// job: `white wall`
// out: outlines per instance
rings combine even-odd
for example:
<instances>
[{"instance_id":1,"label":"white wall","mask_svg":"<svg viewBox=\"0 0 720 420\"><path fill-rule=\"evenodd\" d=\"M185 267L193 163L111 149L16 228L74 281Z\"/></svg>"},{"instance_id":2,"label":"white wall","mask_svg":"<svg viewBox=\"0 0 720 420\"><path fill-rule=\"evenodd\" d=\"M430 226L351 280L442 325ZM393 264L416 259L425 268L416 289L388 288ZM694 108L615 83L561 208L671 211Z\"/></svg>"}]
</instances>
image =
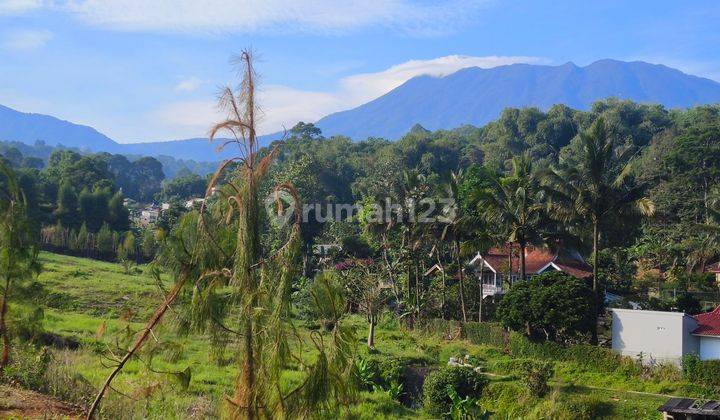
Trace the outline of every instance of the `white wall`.
<instances>
[{"instance_id":1,"label":"white wall","mask_svg":"<svg viewBox=\"0 0 720 420\"><path fill-rule=\"evenodd\" d=\"M645 362L670 362L680 364L683 355L689 352L697 352L698 346L698 339L689 333L697 326L694 319L681 313L619 309L613 309L612 332L612 346L613 350L623 355L637 357L642 352Z\"/></svg>"},{"instance_id":2,"label":"white wall","mask_svg":"<svg viewBox=\"0 0 720 420\"><path fill-rule=\"evenodd\" d=\"M711 360L720 359L720 336L716 337L706 336L700 336L700 346L699 355L701 360Z\"/></svg>"}]
</instances>

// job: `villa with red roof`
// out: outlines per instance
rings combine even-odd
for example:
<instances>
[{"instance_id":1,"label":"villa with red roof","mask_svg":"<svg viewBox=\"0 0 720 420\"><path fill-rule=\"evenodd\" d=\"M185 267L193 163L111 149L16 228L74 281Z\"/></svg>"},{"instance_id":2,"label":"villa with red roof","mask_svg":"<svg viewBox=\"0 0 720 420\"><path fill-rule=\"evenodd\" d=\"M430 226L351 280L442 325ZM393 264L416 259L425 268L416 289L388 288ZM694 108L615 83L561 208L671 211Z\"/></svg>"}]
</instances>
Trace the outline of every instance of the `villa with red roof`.
<instances>
[{"instance_id":1,"label":"villa with red roof","mask_svg":"<svg viewBox=\"0 0 720 420\"><path fill-rule=\"evenodd\" d=\"M520 278L520 264L519 251L516 247L510 254L511 248L507 247L492 248L485 254L478 253L469 263L473 267L478 279L483 285L483 296L497 295L504 294L512 283ZM525 251L525 266L527 278L552 270L561 271L577 278L587 278L592 276L592 268L577 251L563 249L556 252L546 248L528 246ZM511 265L512 269L508 270Z\"/></svg>"},{"instance_id":2,"label":"villa with red roof","mask_svg":"<svg viewBox=\"0 0 720 420\"><path fill-rule=\"evenodd\" d=\"M720 306L713 311L693 316L697 321L698 325L696 329L692 331L693 335L699 338L699 355L702 360L720 359Z\"/></svg>"}]
</instances>

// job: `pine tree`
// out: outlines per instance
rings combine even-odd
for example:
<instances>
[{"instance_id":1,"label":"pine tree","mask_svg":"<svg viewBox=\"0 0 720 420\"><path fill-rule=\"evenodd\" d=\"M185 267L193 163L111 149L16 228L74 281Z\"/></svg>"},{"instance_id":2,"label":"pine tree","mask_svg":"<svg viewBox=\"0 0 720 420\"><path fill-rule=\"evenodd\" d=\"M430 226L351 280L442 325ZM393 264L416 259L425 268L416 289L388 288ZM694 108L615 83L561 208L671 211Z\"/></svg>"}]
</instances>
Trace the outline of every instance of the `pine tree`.
<instances>
[{"instance_id":1,"label":"pine tree","mask_svg":"<svg viewBox=\"0 0 720 420\"><path fill-rule=\"evenodd\" d=\"M6 324L6 318L12 289L18 282L30 278L40 270L37 260L38 248L34 240L38 235L32 231L26 212L26 205L23 193L19 187L14 171L0 159L0 288L2 295L0 303L0 336L3 342L3 350L0 359L0 373L9 362L10 342L9 331Z\"/></svg>"},{"instance_id":2,"label":"pine tree","mask_svg":"<svg viewBox=\"0 0 720 420\"><path fill-rule=\"evenodd\" d=\"M57 207L55 211L55 215L64 226L70 227L77 226L78 218L78 198L72 185L67 182L63 182L60 186L58 193Z\"/></svg>"}]
</instances>

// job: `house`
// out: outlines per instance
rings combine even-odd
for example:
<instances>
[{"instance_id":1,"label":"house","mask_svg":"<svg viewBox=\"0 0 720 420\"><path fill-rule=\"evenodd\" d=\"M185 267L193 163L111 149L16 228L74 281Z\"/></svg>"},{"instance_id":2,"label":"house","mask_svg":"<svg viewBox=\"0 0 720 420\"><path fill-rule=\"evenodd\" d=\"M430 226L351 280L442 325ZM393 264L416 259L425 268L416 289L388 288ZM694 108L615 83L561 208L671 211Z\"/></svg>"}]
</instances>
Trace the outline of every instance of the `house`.
<instances>
[{"instance_id":1,"label":"house","mask_svg":"<svg viewBox=\"0 0 720 420\"><path fill-rule=\"evenodd\" d=\"M694 317L698 322L698 327L691 333L695 336L699 338L699 356L701 360L720 359L720 305L714 311L696 315Z\"/></svg>"},{"instance_id":2,"label":"house","mask_svg":"<svg viewBox=\"0 0 720 420\"><path fill-rule=\"evenodd\" d=\"M720 286L720 262L716 262L715 264L709 265L704 268L704 272L707 273L714 275L716 283Z\"/></svg>"},{"instance_id":3,"label":"house","mask_svg":"<svg viewBox=\"0 0 720 420\"><path fill-rule=\"evenodd\" d=\"M690 354L697 354L701 360L709 360L720 359L720 306L711 312L692 316L678 312L672 312L622 309L612 309L612 349L619 354L639 358L645 363L653 364L659 362L668 362L676 364L680 364L684 356Z\"/></svg>"},{"instance_id":4,"label":"house","mask_svg":"<svg viewBox=\"0 0 720 420\"><path fill-rule=\"evenodd\" d=\"M492 248L485 254L478 253L469 263L473 267L478 279L482 284L483 296L504 294L512 283L520 278L520 261L518 249L512 249L512 259L509 252L511 248L506 246L499 248ZM525 262L526 276L531 277L552 270L560 271L578 278L587 278L592 276L592 268L577 251L566 249L555 251L545 248L527 246L525 253ZM507 269L512 265L511 270Z\"/></svg>"},{"instance_id":5,"label":"house","mask_svg":"<svg viewBox=\"0 0 720 420\"><path fill-rule=\"evenodd\" d=\"M203 198L193 198L191 199L186 201L185 205L186 209L192 209L196 207L200 207L205 201L205 199Z\"/></svg>"},{"instance_id":6,"label":"house","mask_svg":"<svg viewBox=\"0 0 720 420\"><path fill-rule=\"evenodd\" d=\"M158 220L161 212L160 209L154 206L149 206L141 210L140 215L138 222L141 226L146 227L150 225L155 224Z\"/></svg>"}]
</instances>

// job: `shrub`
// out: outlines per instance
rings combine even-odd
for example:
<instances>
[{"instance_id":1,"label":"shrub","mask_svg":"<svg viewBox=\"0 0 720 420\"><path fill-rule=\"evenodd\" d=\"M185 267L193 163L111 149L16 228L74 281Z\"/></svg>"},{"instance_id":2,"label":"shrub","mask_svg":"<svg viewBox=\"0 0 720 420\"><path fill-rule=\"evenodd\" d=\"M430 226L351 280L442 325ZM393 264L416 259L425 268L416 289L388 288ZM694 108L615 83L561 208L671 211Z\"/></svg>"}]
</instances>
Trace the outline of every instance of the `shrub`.
<instances>
[{"instance_id":1,"label":"shrub","mask_svg":"<svg viewBox=\"0 0 720 420\"><path fill-rule=\"evenodd\" d=\"M541 361L539 362L527 360L522 360L518 369L521 373L521 380L531 395L540 397L545 395L549 390L548 382L552 377L554 373L554 365L550 362Z\"/></svg>"},{"instance_id":2,"label":"shrub","mask_svg":"<svg viewBox=\"0 0 720 420\"><path fill-rule=\"evenodd\" d=\"M11 363L4 370L0 376L2 379L12 384L17 384L24 388L35 390L41 390L45 382L45 374L52 359L50 352L44 347L37 349L29 344L25 343L17 343L11 350L12 354Z\"/></svg>"},{"instance_id":3,"label":"shrub","mask_svg":"<svg viewBox=\"0 0 720 420\"><path fill-rule=\"evenodd\" d=\"M479 398L482 394L483 390L487 384L487 380L481 375L470 369L462 367L447 367L431 373L426 379L423 386L424 404L427 410L432 414L439 415L449 412L452 406L452 402L447 390L450 385L460 398Z\"/></svg>"},{"instance_id":4,"label":"shrub","mask_svg":"<svg viewBox=\"0 0 720 420\"><path fill-rule=\"evenodd\" d=\"M497 309L497 315L504 325L516 331L524 331L531 336L541 336L547 340L560 341L567 341L579 335L588 333L593 327L595 320L595 307L593 291L585 281L580 280L561 272L549 272L538 275L527 281L519 282L504 296Z\"/></svg>"},{"instance_id":5,"label":"shrub","mask_svg":"<svg viewBox=\"0 0 720 420\"><path fill-rule=\"evenodd\" d=\"M696 382L702 385L710 387L720 387L720 360L712 360L702 361L697 355L691 354L683 357L683 374L685 378L693 382Z\"/></svg>"},{"instance_id":6,"label":"shrub","mask_svg":"<svg viewBox=\"0 0 720 420\"><path fill-rule=\"evenodd\" d=\"M497 347L503 347L504 343L503 326L499 323L493 323L487 322L483 323L473 322L467 322L463 327L463 337L474 344L483 345L487 345Z\"/></svg>"}]
</instances>

